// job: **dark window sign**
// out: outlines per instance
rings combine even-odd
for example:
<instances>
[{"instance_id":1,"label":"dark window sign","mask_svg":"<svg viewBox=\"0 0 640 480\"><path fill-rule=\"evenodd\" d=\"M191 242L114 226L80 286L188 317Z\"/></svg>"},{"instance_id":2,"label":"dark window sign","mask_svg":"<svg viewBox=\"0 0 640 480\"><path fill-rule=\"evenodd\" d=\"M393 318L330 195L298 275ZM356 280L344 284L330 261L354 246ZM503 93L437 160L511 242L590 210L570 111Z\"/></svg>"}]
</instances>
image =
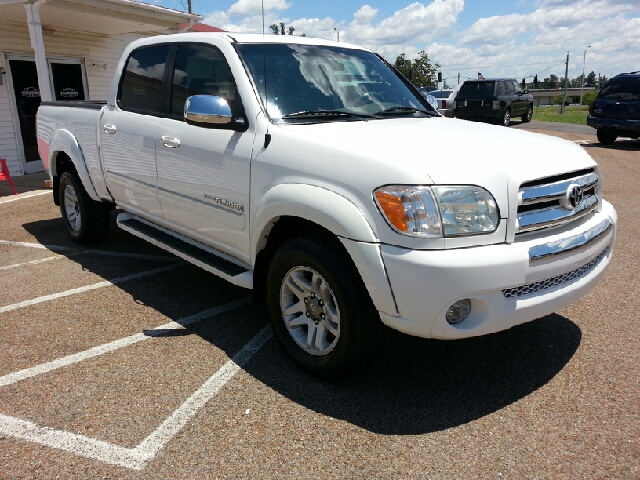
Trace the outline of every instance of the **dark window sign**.
<instances>
[{"instance_id":1,"label":"dark window sign","mask_svg":"<svg viewBox=\"0 0 640 480\"><path fill-rule=\"evenodd\" d=\"M82 64L51 63L51 68L56 101L71 101L86 100L83 79Z\"/></svg>"}]
</instances>

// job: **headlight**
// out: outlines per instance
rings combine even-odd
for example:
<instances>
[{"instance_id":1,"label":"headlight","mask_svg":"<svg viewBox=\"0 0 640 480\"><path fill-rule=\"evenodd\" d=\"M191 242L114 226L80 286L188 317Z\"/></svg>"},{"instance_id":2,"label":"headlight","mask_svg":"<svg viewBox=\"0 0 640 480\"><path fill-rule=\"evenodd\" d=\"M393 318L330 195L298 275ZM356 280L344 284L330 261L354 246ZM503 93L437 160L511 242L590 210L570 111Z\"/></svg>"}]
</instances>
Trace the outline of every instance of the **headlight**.
<instances>
[{"instance_id":1,"label":"headlight","mask_svg":"<svg viewBox=\"0 0 640 480\"><path fill-rule=\"evenodd\" d=\"M476 186L435 186L431 187L415 186L386 186L374 190L374 196L382 214L392 227L400 233L411 236L425 238L451 237L495 232L500 221L495 200L488 191Z\"/></svg>"}]
</instances>

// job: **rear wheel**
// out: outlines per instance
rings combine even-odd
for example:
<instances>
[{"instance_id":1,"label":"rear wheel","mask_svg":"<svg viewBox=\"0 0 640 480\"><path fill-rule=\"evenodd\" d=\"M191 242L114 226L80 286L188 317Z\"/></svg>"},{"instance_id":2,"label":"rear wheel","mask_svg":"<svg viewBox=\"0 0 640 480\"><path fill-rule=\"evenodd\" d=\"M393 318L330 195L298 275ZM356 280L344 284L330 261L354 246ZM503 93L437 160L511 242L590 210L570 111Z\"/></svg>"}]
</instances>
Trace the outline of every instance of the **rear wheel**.
<instances>
[{"instance_id":1,"label":"rear wheel","mask_svg":"<svg viewBox=\"0 0 640 480\"><path fill-rule=\"evenodd\" d=\"M506 108L504 112L501 124L502 125L506 127L507 127L510 125L511 113L509 108Z\"/></svg>"},{"instance_id":2,"label":"rear wheel","mask_svg":"<svg viewBox=\"0 0 640 480\"><path fill-rule=\"evenodd\" d=\"M524 123L528 123L531 121L533 113L533 106L531 105L529 105L525 113L522 117L522 122Z\"/></svg>"},{"instance_id":3,"label":"rear wheel","mask_svg":"<svg viewBox=\"0 0 640 480\"><path fill-rule=\"evenodd\" d=\"M597 128L597 137L600 143L608 145L613 144L617 138L617 134L613 130L609 129L601 128Z\"/></svg>"},{"instance_id":4,"label":"rear wheel","mask_svg":"<svg viewBox=\"0 0 640 480\"><path fill-rule=\"evenodd\" d=\"M329 242L321 242L311 238L297 238L287 242L277 251L269 267L267 281L267 302L272 326L276 337L287 355L302 368L322 378L340 377L362 363L367 352L372 350L375 337L374 331L378 321L376 310L359 276L344 253Z\"/></svg>"},{"instance_id":5,"label":"rear wheel","mask_svg":"<svg viewBox=\"0 0 640 480\"><path fill-rule=\"evenodd\" d=\"M110 223L110 207L105 204L92 200L86 192L78 178L72 172L65 172L60 176L59 191L59 200L61 213L70 236L77 244L86 244L102 240L107 237Z\"/></svg>"}]
</instances>

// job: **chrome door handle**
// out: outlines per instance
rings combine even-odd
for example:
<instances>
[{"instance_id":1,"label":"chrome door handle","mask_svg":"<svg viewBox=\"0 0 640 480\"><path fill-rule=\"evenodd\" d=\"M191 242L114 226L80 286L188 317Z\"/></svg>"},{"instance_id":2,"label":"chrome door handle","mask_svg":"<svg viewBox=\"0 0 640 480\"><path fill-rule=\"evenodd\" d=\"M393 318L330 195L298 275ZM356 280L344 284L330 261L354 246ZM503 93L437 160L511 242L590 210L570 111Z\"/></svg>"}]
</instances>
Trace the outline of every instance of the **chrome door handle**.
<instances>
[{"instance_id":1,"label":"chrome door handle","mask_svg":"<svg viewBox=\"0 0 640 480\"><path fill-rule=\"evenodd\" d=\"M107 124L103 125L104 132L108 134L115 134L117 130L115 125L110 124Z\"/></svg>"},{"instance_id":2,"label":"chrome door handle","mask_svg":"<svg viewBox=\"0 0 640 480\"><path fill-rule=\"evenodd\" d=\"M180 140L174 137L166 136L162 136L161 138L161 142L165 147L172 148L178 148L180 145Z\"/></svg>"}]
</instances>

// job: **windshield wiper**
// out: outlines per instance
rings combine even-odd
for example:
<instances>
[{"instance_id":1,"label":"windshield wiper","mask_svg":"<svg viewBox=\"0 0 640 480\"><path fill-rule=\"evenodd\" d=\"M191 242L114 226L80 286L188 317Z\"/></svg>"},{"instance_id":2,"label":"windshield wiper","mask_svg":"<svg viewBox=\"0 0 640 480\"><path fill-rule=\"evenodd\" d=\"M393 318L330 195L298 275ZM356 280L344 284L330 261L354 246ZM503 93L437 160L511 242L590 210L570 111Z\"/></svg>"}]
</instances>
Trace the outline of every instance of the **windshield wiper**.
<instances>
[{"instance_id":1,"label":"windshield wiper","mask_svg":"<svg viewBox=\"0 0 640 480\"><path fill-rule=\"evenodd\" d=\"M435 115L435 113L426 110L418 109L412 107L400 106L394 106L381 111L375 113L374 115L398 115L413 114L418 112L423 113L429 115Z\"/></svg>"},{"instance_id":2,"label":"windshield wiper","mask_svg":"<svg viewBox=\"0 0 640 480\"><path fill-rule=\"evenodd\" d=\"M303 111L297 112L287 114L282 116L283 119L296 118L307 118L330 117L350 117L369 118L373 118L373 115L346 111L336 110L307 110Z\"/></svg>"}]
</instances>

